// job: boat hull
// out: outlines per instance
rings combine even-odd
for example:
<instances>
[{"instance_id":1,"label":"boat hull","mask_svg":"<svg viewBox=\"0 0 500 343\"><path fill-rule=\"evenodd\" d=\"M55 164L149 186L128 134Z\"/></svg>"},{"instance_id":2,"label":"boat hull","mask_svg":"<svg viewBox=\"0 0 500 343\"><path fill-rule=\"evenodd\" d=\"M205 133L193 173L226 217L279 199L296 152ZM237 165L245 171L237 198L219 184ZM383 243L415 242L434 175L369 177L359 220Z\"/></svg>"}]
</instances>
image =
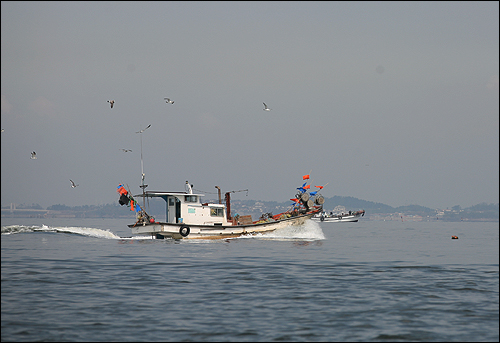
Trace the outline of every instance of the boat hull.
<instances>
[{"instance_id":1,"label":"boat hull","mask_svg":"<svg viewBox=\"0 0 500 343\"><path fill-rule=\"evenodd\" d=\"M334 218L324 218L322 221L320 217L311 218L315 221L320 222L358 222L359 218L359 216L354 217L352 216L348 216L350 217Z\"/></svg>"},{"instance_id":2,"label":"boat hull","mask_svg":"<svg viewBox=\"0 0 500 343\"><path fill-rule=\"evenodd\" d=\"M311 218L315 221L318 222L358 222L359 218L363 216L364 216L365 211L364 210L353 214L341 215L325 216L324 214L323 216L318 214Z\"/></svg>"},{"instance_id":3,"label":"boat hull","mask_svg":"<svg viewBox=\"0 0 500 343\"><path fill-rule=\"evenodd\" d=\"M131 229L133 235L138 235L151 236L160 239L166 238L179 239L222 239L238 237L244 235L252 235L271 232L289 226L302 225L317 212L311 212L301 215L287 218L276 221L271 221L245 225L224 226L220 225L204 225L176 223L166 223L158 222L152 223L134 224L128 225Z\"/></svg>"}]
</instances>

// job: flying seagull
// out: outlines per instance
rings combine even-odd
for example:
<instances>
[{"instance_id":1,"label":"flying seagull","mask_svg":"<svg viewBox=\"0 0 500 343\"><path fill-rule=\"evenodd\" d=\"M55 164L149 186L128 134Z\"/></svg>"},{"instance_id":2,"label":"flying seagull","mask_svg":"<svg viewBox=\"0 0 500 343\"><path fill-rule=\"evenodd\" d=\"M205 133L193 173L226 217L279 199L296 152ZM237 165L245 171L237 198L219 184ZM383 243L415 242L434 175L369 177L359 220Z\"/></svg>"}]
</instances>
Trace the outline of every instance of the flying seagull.
<instances>
[{"instance_id":1,"label":"flying seagull","mask_svg":"<svg viewBox=\"0 0 500 343\"><path fill-rule=\"evenodd\" d=\"M168 98L163 98L167 101L165 102L168 103L173 104L175 102L173 101Z\"/></svg>"},{"instance_id":2,"label":"flying seagull","mask_svg":"<svg viewBox=\"0 0 500 343\"><path fill-rule=\"evenodd\" d=\"M265 103L264 103L263 103L265 107L263 110L268 111L272 110L269 108L268 107Z\"/></svg>"},{"instance_id":3,"label":"flying seagull","mask_svg":"<svg viewBox=\"0 0 500 343\"><path fill-rule=\"evenodd\" d=\"M132 150L128 149L119 149L125 152L132 152Z\"/></svg>"},{"instance_id":4,"label":"flying seagull","mask_svg":"<svg viewBox=\"0 0 500 343\"><path fill-rule=\"evenodd\" d=\"M36 154L36 153L34 150L31 154L31 159L37 159Z\"/></svg>"},{"instance_id":5,"label":"flying seagull","mask_svg":"<svg viewBox=\"0 0 500 343\"><path fill-rule=\"evenodd\" d=\"M151 125L150 123L147 127L135 133L142 133L143 132L151 126Z\"/></svg>"},{"instance_id":6,"label":"flying seagull","mask_svg":"<svg viewBox=\"0 0 500 343\"><path fill-rule=\"evenodd\" d=\"M110 103L111 107L112 109L115 101L113 100L112 100L109 100L106 102Z\"/></svg>"},{"instance_id":7,"label":"flying seagull","mask_svg":"<svg viewBox=\"0 0 500 343\"><path fill-rule=\"evenodd\" d=\"M71 179L70 179L72 189L73 188L74 188L80 185L75 184Z\"/></svg>"}]
</instances>

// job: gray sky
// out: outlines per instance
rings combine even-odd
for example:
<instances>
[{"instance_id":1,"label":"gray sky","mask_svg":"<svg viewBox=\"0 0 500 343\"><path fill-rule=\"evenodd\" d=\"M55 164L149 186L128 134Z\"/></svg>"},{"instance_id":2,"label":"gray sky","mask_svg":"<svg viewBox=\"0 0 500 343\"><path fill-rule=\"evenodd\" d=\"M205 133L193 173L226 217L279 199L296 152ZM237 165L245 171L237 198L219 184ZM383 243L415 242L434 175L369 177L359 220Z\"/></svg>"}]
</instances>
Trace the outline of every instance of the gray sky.
<instances>
[{"instance_id":1,"label":"gray sky","mask_svg":"<svg viewBox=\"0 0 500 343\"><path fill-rule=\"evenodd\" d=\"M213 199L219 185L222 192L249 189L247 198L244 192L233 194L233 198L284 201L293 198L304 174L311 173L311 185L327 185L322 192L325 197L348 196L395 206L415 204L435 208L468 207L482 202L499 203L499 2L105 2L1 2L1 128L1 206L13 203L72 206L117 203L116 185L128 183L134 194L140 193L140 129L152 124L142 135L144 166L148 190L183 191L186 180ZM30 151L36 151L38 159L30 159ZM166 104L163 97L174 99L174 104ZM71 189L70 178L80 185ZM273 110L264 112L263 101ZM106 101L115 100L113 110Z\"/></svg>"}]
</instances>

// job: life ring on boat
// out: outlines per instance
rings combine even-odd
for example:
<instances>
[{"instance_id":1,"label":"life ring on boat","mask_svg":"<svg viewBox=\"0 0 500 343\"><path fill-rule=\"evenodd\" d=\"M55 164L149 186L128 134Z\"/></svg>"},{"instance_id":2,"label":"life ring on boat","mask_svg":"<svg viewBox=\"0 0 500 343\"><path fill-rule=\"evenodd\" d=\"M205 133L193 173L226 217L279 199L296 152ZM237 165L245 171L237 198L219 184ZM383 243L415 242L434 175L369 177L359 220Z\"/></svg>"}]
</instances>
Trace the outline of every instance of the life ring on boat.
<instances>
[{"instance_id":1,"label":"life ring on boat","mask_svg":"<svg viewBox=\"0 0 500 343\"><path fill-rule=\"evenodd\" d=\"M179 234L183 237L187 237L188 236L190 232L190 228L188 226L184 225L182 225L179 230Z\"/></svg>"}]
</instances>

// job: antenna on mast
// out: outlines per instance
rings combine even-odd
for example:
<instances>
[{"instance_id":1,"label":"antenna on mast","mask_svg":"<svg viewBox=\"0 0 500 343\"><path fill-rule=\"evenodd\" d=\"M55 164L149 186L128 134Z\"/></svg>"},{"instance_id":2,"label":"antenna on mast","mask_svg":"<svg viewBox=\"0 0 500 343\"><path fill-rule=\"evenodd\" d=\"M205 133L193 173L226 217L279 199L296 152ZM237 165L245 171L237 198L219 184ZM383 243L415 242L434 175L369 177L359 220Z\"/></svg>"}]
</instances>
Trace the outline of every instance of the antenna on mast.
<instances>
[{"instance_id":1,"label":"antenna on mast","mask_svg":"<svg viewBox=\"0 0 500 343\"><path fill-rule=\"evenodd\" d=\"M140 134L141 154L141 185L138 187L142 188L143 198L143 209L145 209L145 188L149 186L144 184L145 179L145 175L143 167L143 163L142 144L142 133L147 129L151 127L151 125L150 123L147 127L137 132L135 132Z\"/></svg>"}]
</instances>

